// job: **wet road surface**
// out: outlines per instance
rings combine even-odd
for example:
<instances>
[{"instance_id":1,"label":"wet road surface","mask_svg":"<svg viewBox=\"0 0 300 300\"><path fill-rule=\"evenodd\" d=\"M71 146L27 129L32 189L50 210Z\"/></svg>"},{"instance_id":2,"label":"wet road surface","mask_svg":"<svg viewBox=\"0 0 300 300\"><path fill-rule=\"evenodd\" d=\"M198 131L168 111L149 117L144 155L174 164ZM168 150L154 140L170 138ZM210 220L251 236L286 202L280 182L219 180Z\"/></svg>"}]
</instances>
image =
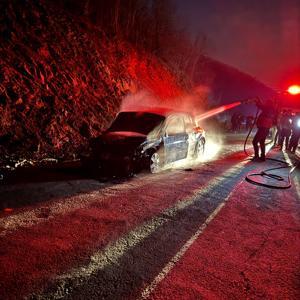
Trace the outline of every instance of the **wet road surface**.
<instances>
[{"instance_id":1,"label":"wet road surface","mask_svg":"<svg viewBox=\"0 0 300 300\"><path fill-rule=\"evenodd\" d=\"M242 145L238 141L225 144L216 157L205 162L153 175L145 173L123 180L98 180L86 178L61 178L55 181L55 176L49 181L14 183L0 186L2 210L0 214L0 299L218 299L222 298L243 299L273 298L300 299L300 178L299 169L295 170L292 177L292 188L287 190L275 190L249 184L244 179L247 174L273 166L271 162L259 163L249 162L241 151ZM268 156L293 161L295 157L272 149ZM284 169L277 173L286 177L288 170Z\"/></svg>"}]
</instances>

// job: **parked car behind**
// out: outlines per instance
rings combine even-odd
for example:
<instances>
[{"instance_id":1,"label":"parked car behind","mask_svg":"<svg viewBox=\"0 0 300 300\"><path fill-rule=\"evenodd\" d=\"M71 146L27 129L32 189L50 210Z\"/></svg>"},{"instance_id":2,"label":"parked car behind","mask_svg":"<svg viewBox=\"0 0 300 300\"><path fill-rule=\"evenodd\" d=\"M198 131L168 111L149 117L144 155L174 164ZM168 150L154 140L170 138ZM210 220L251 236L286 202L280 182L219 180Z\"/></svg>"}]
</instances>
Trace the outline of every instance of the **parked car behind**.
<instances>
[{"instance_id":1,"label":"parked car behind","mask_svg":"<svg viewBox=\"0 0 300 300\"><path fill-rule=\"evenodd\" d=\"M205 134L204 130L197 126L193 117L189 113L176 112L165 109L156 109L158 110L120 112L107 130L92 142L92 159L96 166L117 173L123 172L130 173L134 173L146 168L152 173L157 173L165 166L173 162L190 157L197 158L203 154L205 145Z\"/></svg>"}]
</instances>

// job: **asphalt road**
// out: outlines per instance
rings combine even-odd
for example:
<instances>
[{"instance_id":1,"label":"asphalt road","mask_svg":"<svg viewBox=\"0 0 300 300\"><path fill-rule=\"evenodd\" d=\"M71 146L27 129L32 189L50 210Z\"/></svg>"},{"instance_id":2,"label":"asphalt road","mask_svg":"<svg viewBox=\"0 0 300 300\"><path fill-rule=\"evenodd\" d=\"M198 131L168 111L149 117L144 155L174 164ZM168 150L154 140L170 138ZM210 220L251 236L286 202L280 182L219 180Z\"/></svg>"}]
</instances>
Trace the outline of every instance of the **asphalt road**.
<instances>
[{"instance_id":1,"label":"asphalt road","mask_svg":"<svg viewBox=\"0 0 300 300\"><path fill-rule=\"evenodd\" d=\"M247 174L274 166L274 162L255 163L249 162L241 151L241 142L232 138L220 147L219 152L209 150L205 161L192 165L181 164L174 169L153 175L145 173L126 179L103 178L91 179L80 173L56 171L22 180L0 185L0 299L7 299L262 299L300 299L300 173L299 168L294 171L292 177L292 188L285 190L276 190L250 184L243 179ZM294 161L295 157L274 149L269 152L268 156ZM277 172L286 178L288 170L282 169Z\"/></svg>"}]
</instances>

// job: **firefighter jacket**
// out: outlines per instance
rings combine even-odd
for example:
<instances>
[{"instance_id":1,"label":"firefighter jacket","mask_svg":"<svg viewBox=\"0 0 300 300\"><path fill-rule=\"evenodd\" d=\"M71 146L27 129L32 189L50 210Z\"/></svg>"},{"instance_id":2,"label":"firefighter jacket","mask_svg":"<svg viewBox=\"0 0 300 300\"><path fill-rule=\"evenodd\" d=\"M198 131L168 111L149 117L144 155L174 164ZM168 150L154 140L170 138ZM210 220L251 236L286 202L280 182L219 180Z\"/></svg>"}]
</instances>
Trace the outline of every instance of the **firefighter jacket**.
<instances>
[{"instance_id":1,"label":"firefighter jacket","mask_svg":"<svg viewBox=\"0 0 300 300\"><path fill-rule=\"evenodd\" d=\"M262 111L257 120L257 124L256 122L258 128L269 128L269 129L275 125L276 125L277 114L274 108L259 104L258 106Z\"/></svg>"}]
</instances>

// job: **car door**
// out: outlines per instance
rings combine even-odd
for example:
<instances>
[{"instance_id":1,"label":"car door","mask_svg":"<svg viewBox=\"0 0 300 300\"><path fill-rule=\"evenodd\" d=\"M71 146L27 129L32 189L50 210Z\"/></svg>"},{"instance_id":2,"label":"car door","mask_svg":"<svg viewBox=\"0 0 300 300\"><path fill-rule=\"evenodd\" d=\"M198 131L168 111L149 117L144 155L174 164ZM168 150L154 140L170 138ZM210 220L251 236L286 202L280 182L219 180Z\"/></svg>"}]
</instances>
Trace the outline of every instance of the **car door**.
<instances>
[{"instance_id":1,"label":"car door","mask_svg":"<svg viewBox=\"0 0 300 300\"><path fill-rule=\"evenodd\" d=\"M188 134L184 118L184 115L180 115L182 116L179 116L180 127L180 131L178 132L178 136L180 139L180 144L179 142L180 148L180 155L179 159L183 159L187 157L189 148L189 134Z\"/></svg>"},{"instance_id":2,"label":"car door","mask_svg":"<svg viewBox=\"0 0 300 300\"><path fill-rule=\"evenodd\" d=\"M185 158L187 156L188 148L188 136L185 130L184 122L182 117L178 116L172 116L167 119L164 136L165 162L168 163L173 162L177 160Z\"/></svg>"},{"instance_id":3,"label":"car door","mask_svg":"<svg viewBox=\"0 0 300 300\"><path fill-rule=\"evenodd\" d=\"M197 138L198 133L195 130L196 125L193 118L189 115L185 115L184 117L185 123L185 129L188 136L189 143L188 144L188 151L187 155L192 156L195 152L196 147L198 139Z\"/></svg>"}]
</instances>

